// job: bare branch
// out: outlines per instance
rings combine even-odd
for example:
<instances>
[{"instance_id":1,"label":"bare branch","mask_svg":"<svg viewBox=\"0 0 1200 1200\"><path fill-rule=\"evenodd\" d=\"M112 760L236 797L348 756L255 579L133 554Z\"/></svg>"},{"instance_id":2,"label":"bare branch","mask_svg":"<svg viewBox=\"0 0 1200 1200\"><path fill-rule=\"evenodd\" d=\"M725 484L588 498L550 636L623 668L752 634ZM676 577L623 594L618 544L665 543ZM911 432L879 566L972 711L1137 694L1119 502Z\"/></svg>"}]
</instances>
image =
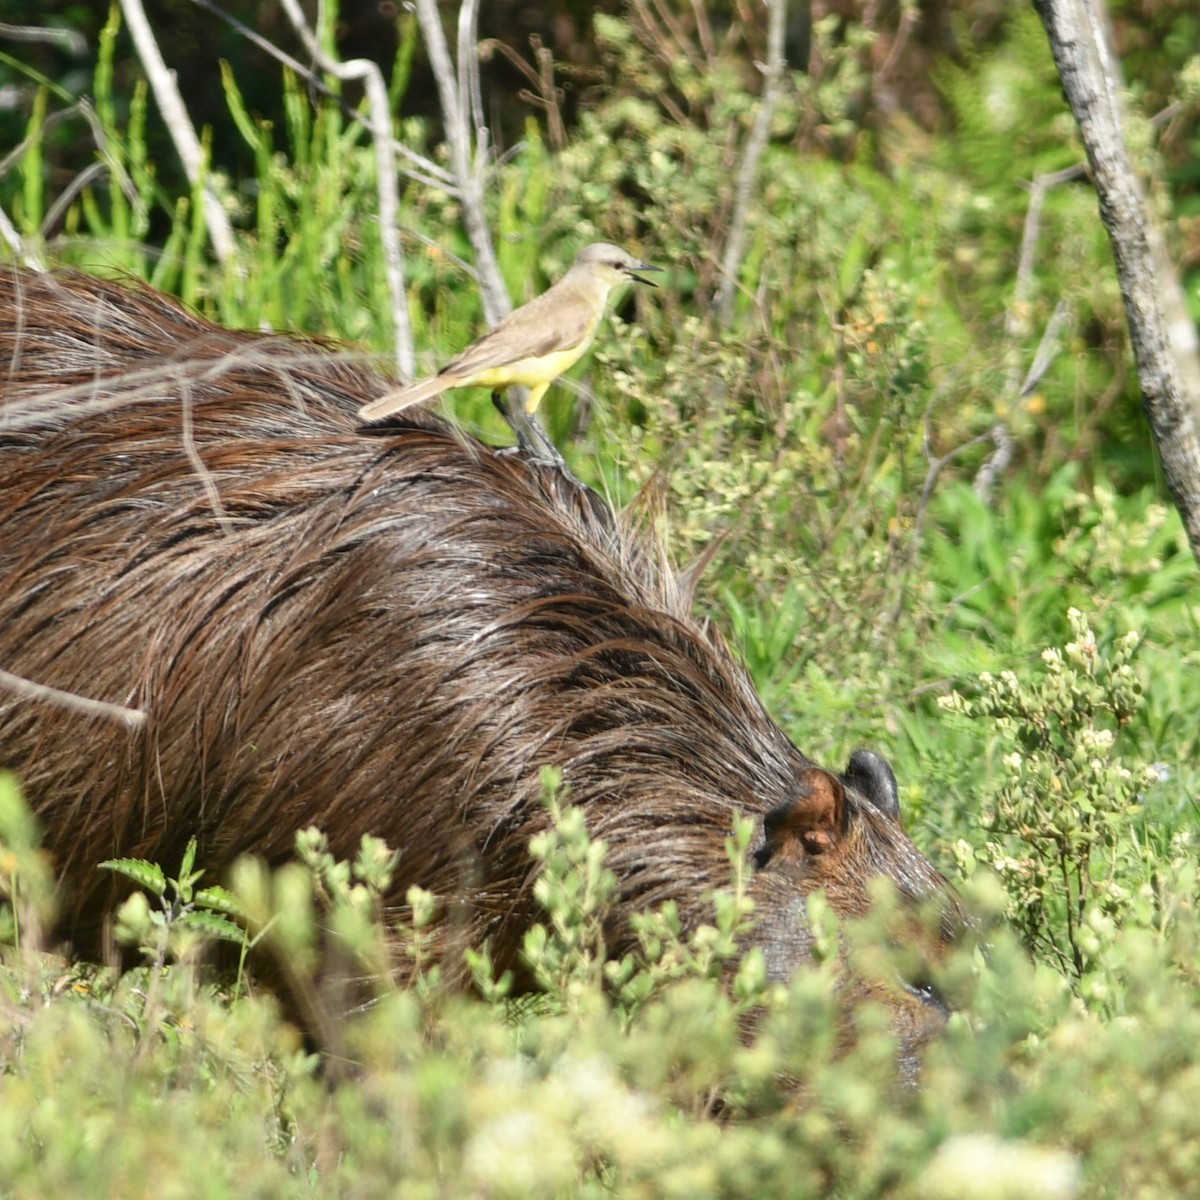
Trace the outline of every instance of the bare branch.
<instances>
[{"instance_id":1,"label":"bare branch","mask_svg":"<svg viewBox=\"0 0 1200 1200\"><path fill-rule=\"evenodd\" d=\"M562 150L566 143L566 132L561 111L562 89L555 84L553 55L535 33L530 38L537 66L531 65L514 49L498 39L485 39L479 46L480 56L487 62L494 53L499 53L530 82L532 88L520 89L519 99L538 106L546 114L548 137L552 150Z\"/></svg>"},{"instance_id":2,"label":"bare branch","mask_svg":"<svg viewBox=\"0 0 1200 1200\"><path fill-rule=\"evenodd\" d=\"M1036 175L1030 187L1030 199L1024 223L1013 300L1006 315L1006 332L1013 338L1024 330L1023 314L1028 305L1032 289L1034 258L1040 230L1040 220L1046 194L1052 187L1084 177L1085 171L1084 164L1075 164L1057 172Z\"/></svg>"},{"instance_id":3,"label":"bare branch","mask_svg":"<svg viewBox=\"0 0 1200 1200\"><path fill-rule=\"evenodd\" d=\"M1015 455L1015 443L1005 421L997 421L985 437L990 437L996 448L977 473L973 482L973 489L978 496L985 499L990 495L997 481L1007 470Z\"/></svg>"},{"instance_id":4,"label":"bare branch","mask_svg":"<svg viewBox=\"0 0 1200 1200\"><path fill-rule=\"evenodd\" d=\"M201 186L207 227L216 256L223 265L231 264L235 256L235 244L229 220L217 194L203 177L205 170L204 153L176 84L174 73L168 69L161 55L140 0L120 0L121 7L165 123L185 169L186 176L193 186Z\"/></svg>"},{"instance_id":5,"label":"bare branch","mask_svg":"<svg viewBox=\"0 0 1200 1200\"><path fill-rule=\"evenodd\" d=\"M458 62L458 85L460 98L467 98L468 104L467 119L476 132L476 167L480 170L487 161L487 146L490 135L484 121L482 93L477 45L477 32L479 0L463 0L459 11L457 48Z\"/></svg>"},{"instance_id":6,"label":"bare branch","mask_svg":"<svg viewBox=\"0 0 1200 1200\"><path fill-rule=\"evenodd\" d=\"M472 134L469 117L472 100L470 94L465 96L451 60L436 0L416 0L416 11L437 84L452 166L463 208L464 225L475 254L485 319L493 326L511 310L512 306L497 262L485 213L483 181L484 161L472 152ZM476 0L467 0L460 13L458 40L460 56L473 57L477 53L475 34ZM489 139L485 128L480 124L475 130L479 147L486 147Z\"/></svg>"},{"instance_id":7,"label":"bare branch","mask_svg":"<svg viewBox=\"0 0 1200 1200\"><path fill-rule=\"evenodd\" d=\"M892 37L885 60L873 74L871 85L873 93L880 97L886 98L890 87L891 76L897 65L901 61L913 31L919 22L921 13L917 5L911 2L901 4L900 18L895 33ZM869 29L875 30L877 37L880 32L876 29L877 11L875 5L870 5L870 18L864 17L864 25Z\"/></svg>"},{"instance_id":8,"label":"bare branch","mask_svg":"<svg viewBox=\"0 0 1200 1200\"><path fill-rule=\"evenodd\" d=\"M768 56L764 69L764 83L755 120L744 151L738 178L733 214L720 266L721 280L713 301L719 320L726 328L732 324L734 298L741 261L744 255L748 215L757 183L759 163L769 139L770 129L787 65L783 55L787 16L787 0L766 0L768 7Z\"/></svg>"},{"instance_id":9,"label":"bare branch","mask_svg":"<svg viewBox=\"0 0 1200 1200\"><path fill-rule=\"evenodd\" d=\"M406 296L403 251L400 243L397 177L389 98L382 74L377 64L365 59L337 62L325 52L308 26L297 0L282 0L284 10L308 51L323 70L341 80L362 80L365 89L370 116L369 125L376 154L377 188L379 203L379 224L396 341L396 365L404 377L411 378L415 370L415 353Z\"/></svg>"},{"instance_id":10,"label":"bare branch","mask_svg":"<svg viewBox=\"0 0 1200 1200\"><path fill-rule=\"evenodd\" d=\"M1098 0L1034 0L1048 35L1065 93L1080 130L1099 201L1100 213L1111 240L1147 416L1157 444L1168 486L1182 518L1194 554L1200 562L1200 370L1193 327L1190 352L1182 331L1174 332L1163 312L1163 296L1179 294L1178 280L1159 245L1122 134L1116 68L1105 33L1106 19Z\"/></svg>"},{"instance_id":11,"label":"bare branch","mask_svg":"<svg viewBox=\"0 0 1200 1200\"><path fill-rule=\"evenodd\" d=\"M148 715L142 710L88 698L50 686L32 681L0 668L0 687L26 699L46 702L88 716L98 716L118 721L132 729L144 727Z\"/></svg>"},{"instance_id":12,"label":"bare branch","mask_svg":"<svg viewBox=\"0 0 1200 1200\"><path fill-rule=\"evenodd\" d=\"M32 144L44 138L47 132L81 112L86 116L91 107L86 100L81 100L47 114L37 130L29 133L15 146L0 158L0 176L6 175L13 166L22 159Z\"/></svg>"},{"instance_id":13,"label":"bare branch","mask_svg":"<svg viewBox=\"0 0 1200 1200\"><path fill-rule=\"evenodd\" d=\"M706 5L699 0L691 0L692 11L702 52L710 62L716 58L716 49Z\"/></svg>"},{"instance_id":14,"label":"bare branch","mask_svg":"<svg viewBox=\"0 0 1200 1200\"><path fill-rule=\"evenodd\" d=\"M1057 334L1070 314L1070 307L1061 302L1056 307L1039 344L1033 363L1022 378L1020 359L1029 329L1028 317L1036 251L1040 230L1040 221L1046 195L1051 188L1081 177L1086 171L1081 163L1058 171L1036 176L1030 186L1030 199L1024 223L1012 300L1005 316L1005 331L1010 341L1010 358L1003 398L1013 403L1029 395L1056 357L1058 348ZM1014 458L1015 444L1005 420L996 420L989 434L997 449L979 469L973 484L976 495L987 497Z\"/></svg>"},{"instance_id":15,"label":"bare branch","mask_svg":"<svg viewBox=\"0 0 1200 1200\"><path fill-rule=\"evenodd\" d=\"M38 271L45 271L46 267L41 258L33 251L25 247L23 240L5 211L0 208L0 236L9 246L14 254L20 256L24 264L31 269Z\"/></svg>"},{"instance_id":16,"label":"bare branch","mask_svg":"<svg viewBox=\"0 0 1200 1200\"><path fill-rule=\"evenodd\" d=\"M56 43L76 58L85 56L88 48L86 39L76 30L58 28L18 26L0 22L0 37L18 41Z\"/></svg>"},{"instance_id":17,"label":"bare branch","mask_svg":"<svg viewBox=\"0 0 1200 1200\"><path fill-rule=\"evenodd\" d=\"M76 175L59 194L47 210L39 229L39 236L44 240L56 226L64 213L79 193L99 178L107 174L109 170L108 164L104 162L94 162Z\"/></svg>"},{"instance_id":18,"label":"bare branch","mask_svg":"<svg viewBox=\"0 0 1200 1200\"><path fill-rule=\"evenodd\" d=\"M536 34L531 36L531 43L538 66L538 77L540 82L539 95L547 117L549 138L552 149L561 150L565 147L567 139L566 131L561 112L562 90L554 81L554 57L552 51L543 45L540 38Z\"/></svg>"},{"instance_id":19,"label":"bare branch","mask_svg":"<svg viewBox=\"0 0 1200 1200\"><path fill-rule=\"evenodd\" d=\"M1070 322L1072 314L1070 303L1061 299L1056 305L1050 320L1047 324L1037 351L1018 392L1018 397L1022 399L1030 396L1056 357L1060 348L1058 336L1062 328Z\"/></svg>"},{"instance_id":20,"label":"bare branch","mask_svg":"<svg viewBox=\"0 0 1200 1200\"><path fill-rule=\"evenodd\" d=\"M6 396L0 407L0 432L8 433L38 428L62 419L68 412L74 419L161 398L163 387L178 388L183 375L191 386L198 387L218 380L224 375L260 364L264 370L274 369L282 390L292 392L298 404L303 400L292 388L293 376L300 374L312 363L329 363L329 352L325 349L302 351L289 346L282 354L278 344L266 341L242 345L219 357L204 361L203 365L169 360L114 375L101 375L82 383ZM374 356L345 353L338 356L347 362L374 362Z\"/></svg>"},{"instance_id":21,"label":"bare branch","mask_svg":"<svg viewBox=\"0 0 1200 1200\"><path fill-rule=\"evenodd\" d=\"M336 101L347 118L369 127L369 122L322 81L317 74L210 0L191 0L197 6L222 20L243 37L290 70L327 98ZM457 194L452 175L433 161L417 153L393 138L393 150L410 165L401 172L413 180L446 191L452 195Z\"/></svg>"}]
</instances>

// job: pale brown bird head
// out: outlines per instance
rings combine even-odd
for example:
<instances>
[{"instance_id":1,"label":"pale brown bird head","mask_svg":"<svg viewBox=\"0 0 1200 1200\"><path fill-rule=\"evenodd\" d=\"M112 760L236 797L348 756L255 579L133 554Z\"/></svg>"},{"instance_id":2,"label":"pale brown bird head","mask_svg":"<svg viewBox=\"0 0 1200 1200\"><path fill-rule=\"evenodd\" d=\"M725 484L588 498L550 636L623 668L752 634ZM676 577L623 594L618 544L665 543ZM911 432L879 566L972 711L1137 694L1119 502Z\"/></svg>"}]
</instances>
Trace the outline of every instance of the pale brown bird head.
<instances>
[{"instance_id":1,"label":"pale brown bird head","mask_svg":"<svg viewBox=\"0 0 1200 1200\"><path fill-rule=\"evenodd\" d=\"M579 271L601 279L611 287L628 280L634 280L654 287L658 285L637 272L661 272L663 268L640 261L618 246L608 243L593 243L580 252L571 268L572 272Z\"/></svg>"}]
</instances>

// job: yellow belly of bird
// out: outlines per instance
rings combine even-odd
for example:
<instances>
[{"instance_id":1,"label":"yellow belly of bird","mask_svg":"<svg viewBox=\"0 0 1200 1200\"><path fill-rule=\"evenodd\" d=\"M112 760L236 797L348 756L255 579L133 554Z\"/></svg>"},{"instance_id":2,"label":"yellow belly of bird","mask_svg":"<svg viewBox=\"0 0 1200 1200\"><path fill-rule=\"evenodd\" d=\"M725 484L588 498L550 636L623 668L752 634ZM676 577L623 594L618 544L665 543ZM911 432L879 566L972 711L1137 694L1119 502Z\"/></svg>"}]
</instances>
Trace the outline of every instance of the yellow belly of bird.
<instances>
[{"instance_id":1,"label":"yellow belly of bird","mask_svg":"<svg viewBox=\"0 0 1200 1200\"><path fill-rule=\"evenodd\" d=\"M579 360L590 345L590 338L570 350L557 351L538 357L530 357L479 372L471 378L472 385L494 388L513 386L523 386L530 389L528 411L533 412L550 384Z\"/></svg>"}]
</instances>

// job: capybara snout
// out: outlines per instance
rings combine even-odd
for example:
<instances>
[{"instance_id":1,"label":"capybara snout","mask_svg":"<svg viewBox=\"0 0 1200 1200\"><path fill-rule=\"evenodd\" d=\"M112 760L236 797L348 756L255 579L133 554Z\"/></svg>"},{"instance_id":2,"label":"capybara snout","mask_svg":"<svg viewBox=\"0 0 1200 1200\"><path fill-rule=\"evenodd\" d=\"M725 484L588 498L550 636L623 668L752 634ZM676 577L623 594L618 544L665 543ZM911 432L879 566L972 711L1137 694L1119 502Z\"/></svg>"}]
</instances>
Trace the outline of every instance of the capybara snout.
<instances>
[{"instance_id":1,"label":"capybara snout","mask_svg":"<svg viewBox=\"0 0 1200 1200\"><path fill-rule=\"evenodd\" d=\"M690 594L653 548L595 495L556 472L485 446L417 409L366 435L353 414L390 385L369 368L312 342L221 330L148 288L1 270L0 288L0 665L39 684L145 711L141 729L0 691L0 757L22 776L65 879L64 929L83 950L94 945L115 887L98 862L125 855L176 865L189 838L198 837L202 864L214 874L248 851L278 862L291 855L296 830L317 824L345 857L369 831L401 851L392 899L398 908L413 883L438 893L455 916L440 929L447 969L486 938L500 967L514 962L523 932L536 917L528 840L547 820L539 796L539 768L557 766L620 882L618 917L672 899L689 927L709 918L706 895L729 878L724 846L735 812L758 821L755 933L774 977L785 978L809 953L804 897L821 887L841 914L866 912L871 878L884 875L913 900L943 892L945 882L900 828L897 783L883 758L857 751L842 775L822 770L795 747L766 712L745 671L715 632L692 618Z\"/></svg>"}]
</instances>

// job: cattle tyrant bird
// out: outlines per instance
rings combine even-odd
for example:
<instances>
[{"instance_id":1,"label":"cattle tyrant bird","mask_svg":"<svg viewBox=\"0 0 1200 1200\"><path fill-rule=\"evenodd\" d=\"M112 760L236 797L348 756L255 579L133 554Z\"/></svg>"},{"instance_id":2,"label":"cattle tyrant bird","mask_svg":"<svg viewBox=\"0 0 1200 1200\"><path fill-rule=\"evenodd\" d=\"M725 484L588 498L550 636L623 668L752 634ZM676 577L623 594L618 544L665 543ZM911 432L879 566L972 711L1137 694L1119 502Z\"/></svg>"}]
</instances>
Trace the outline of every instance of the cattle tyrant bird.
<instances>
[{"instance_id":1,"label":"cattle tyrant bird","mask_svg":"<svg viewBox=\"0 0 1200 1200\"><path fill-rule=\"evenodd\" d=\"M493 388L493 400L514 429L522 449L535 458L562 463L560 455L533 415L550 385L581 358L591 345L606 309L609 293L630 280L658 286L640 272L657 272L663 269L638 260L620 247L606 243L594 243L582 250L567 273L546 291L515 310L450 361L437 374L392 391L363 407L358 415L364 422L374 422L452 389L476 386ZM503 400L503 390L514 385L529 389L524 405L510 406Z\"/></svg>"}]
</instances>

